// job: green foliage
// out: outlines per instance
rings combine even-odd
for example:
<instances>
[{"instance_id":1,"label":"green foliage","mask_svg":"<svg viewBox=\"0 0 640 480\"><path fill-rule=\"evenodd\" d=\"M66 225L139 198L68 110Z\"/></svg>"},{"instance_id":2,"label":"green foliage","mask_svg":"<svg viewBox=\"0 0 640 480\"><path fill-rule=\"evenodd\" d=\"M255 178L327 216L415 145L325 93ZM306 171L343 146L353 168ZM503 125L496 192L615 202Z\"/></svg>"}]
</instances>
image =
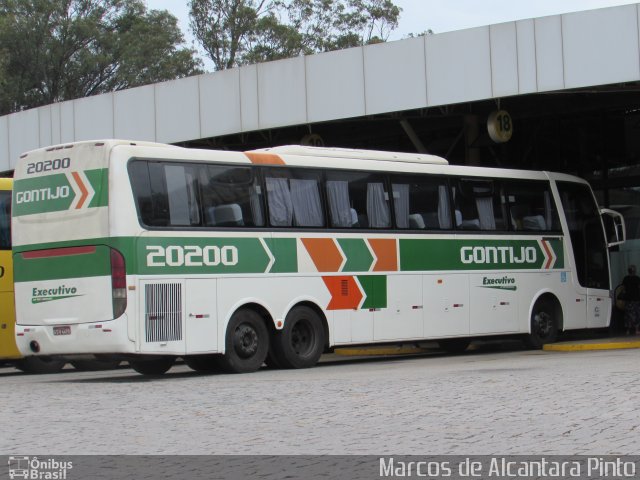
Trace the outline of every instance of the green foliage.
<instances>
[{"instance_id":1,"label":"green foliage","mask_svg":"<svg viewBox=\"0 0 640 480\"><path fill-rule=\"evenodd\" d=\"M216 70L225 69L244 64L260 62L386 41L393 30L397 27L401 9L389 0L190 0L191 27L195 36L214 63Z\"/></svg>"},{"instance_id":2,"label":"green foliage","mask_svg":"<svg viewBox=\"0 0 640 480\"><path fill-rule=\"evenodd\" d=\"M177 25L177 19L165 11L147 11L143 0L0 0L0 115L55 102L182 77L200 72L200 61L195 58L193 50L180 47L184 39Z\"/></svg>"}]
</instances>

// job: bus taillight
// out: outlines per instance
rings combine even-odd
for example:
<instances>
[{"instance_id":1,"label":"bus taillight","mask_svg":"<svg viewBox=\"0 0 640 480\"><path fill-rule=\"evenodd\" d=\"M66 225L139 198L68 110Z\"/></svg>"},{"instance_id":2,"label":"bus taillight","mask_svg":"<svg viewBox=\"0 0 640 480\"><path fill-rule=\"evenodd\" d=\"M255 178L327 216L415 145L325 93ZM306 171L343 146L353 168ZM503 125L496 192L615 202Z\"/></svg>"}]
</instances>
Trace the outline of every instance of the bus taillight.
<instances>
[{"instance_id":1,"label":"bus taillight","mask_svg":"<svg viewBox=\"0 0 640 480\"><path fill-rule=\"evenodd\" d=\"M126 274L125 261L123 255L117 250L111 249L110 253L111 267L112 290L113 306L113 313L115 319L119 317L124 313L127 304L126 281Z\"/></svg>"}]
</instances>

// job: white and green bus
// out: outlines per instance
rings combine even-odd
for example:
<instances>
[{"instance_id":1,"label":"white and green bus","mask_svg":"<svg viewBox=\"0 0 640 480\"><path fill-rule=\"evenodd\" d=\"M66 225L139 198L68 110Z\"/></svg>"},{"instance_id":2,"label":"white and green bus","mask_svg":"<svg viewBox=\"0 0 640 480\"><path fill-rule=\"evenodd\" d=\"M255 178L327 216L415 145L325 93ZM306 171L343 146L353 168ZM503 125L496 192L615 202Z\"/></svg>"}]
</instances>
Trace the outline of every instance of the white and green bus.
<instances>
[{"instance_id":1,"label":"white and green bus","mask_svg":"<svg viewBox=\"0 0 640 480\"><path fill-rule=\"evenodd\" d=\"M608 247L624 240L622 217L611 211L618 235L609 243L601 214L587 182L564 174L448 165L445 159L429 155L290 146L244 152L197 150L151 143L108 140L63 145L26 152L16 164L12 216L18 345L23 355L115 355L127 359L136 371L147 374L165 373L179 356L195 370L223 369L232 372L252 372L264 365L299 369L315 365L321 354L337 346L437 340L445 350L462 351L473 338L520 334L534 348L555 340L562 330L608 327L611 307Z\"/></svg>"}]
</instances>

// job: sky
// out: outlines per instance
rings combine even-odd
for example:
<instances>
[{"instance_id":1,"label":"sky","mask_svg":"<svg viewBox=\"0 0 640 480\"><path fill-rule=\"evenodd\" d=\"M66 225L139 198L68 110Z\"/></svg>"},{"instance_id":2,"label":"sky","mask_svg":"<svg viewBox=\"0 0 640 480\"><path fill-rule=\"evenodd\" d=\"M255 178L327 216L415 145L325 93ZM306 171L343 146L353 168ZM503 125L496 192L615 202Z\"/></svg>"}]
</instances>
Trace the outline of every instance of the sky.
<instances>
[{"instance_id":1,"label":"sky","mask_svg":"<svg viewBox=\"0 0 640 480\"><path fill-rule=\"evenodd\" d=\"M390 40L398 40L406 37L411 33L420 33L430 29L438 33L517 20L620 5L638 3L640 0L392 0L396 5L402 8L398 29L392 33ZM193 38L189 30L188 0L145 0L149 9L166 9L177 17L188 44L193 44ZM212 70L210 62L205 62L205 70Z\"/></svg>"}]
</instances>

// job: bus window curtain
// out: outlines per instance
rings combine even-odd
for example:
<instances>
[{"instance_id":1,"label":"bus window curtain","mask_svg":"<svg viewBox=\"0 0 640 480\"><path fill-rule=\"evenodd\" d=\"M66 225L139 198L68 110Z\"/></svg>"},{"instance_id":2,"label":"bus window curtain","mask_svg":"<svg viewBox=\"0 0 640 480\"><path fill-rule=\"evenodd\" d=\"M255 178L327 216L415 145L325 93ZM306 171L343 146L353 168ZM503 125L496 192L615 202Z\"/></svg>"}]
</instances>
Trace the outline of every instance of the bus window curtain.
<instances>
[{"instance_id":1,"label":"bus window curtain","mask_svg":"<svg viewBox=\"0 0 640 480\"><path fill-rule=\"evenodd\" d=\"M317 227L323 226L322 208L318 188L318 184L316 180L308 179L290 179L291 194L291 198L293 205L294 221L296 226Z\"/></svg>"},{"instance_id":2,"label":"bus window curtain","mask_svg":"<svg viewBox=\"0 0 640 480\"><path fill-rule=\"evenodd\" d=\"M544 192L545 212L545 216L546 230L550 230L554 229L553 220L553 213L551 199L549 190Z\"/></svg>"},{"instance_id":3,"label":"bus window curtain","mask_svg":"<svg viewBox=\"0 0 640 480\"><path fill-rule=\"evenodd\" d=\"M288 184L288 179L284 178L275 178L265 177L269 210L269 218L271 226L292 226L293 210L291 196Z\"/></svg>"},{"instance_id":4,"label":"bus window curtain","mask_svg":"<svg viewBox=\"0 0 640 480\"><path fill-rule=\"evenodd\" d=\"M385 197L384 187L382 183L367 183L367 213L369 220L369 226L373 228L386 228L390 226L390 214L387 201Z\"/></svg>"},{"instance_id":5,"label":"bus window curtain","mask_svg":"<svg viewBox=\"0 0 640 480\"><path fill-rule=\"evenodd\" d=\"M439 227L442 229L452 229L451 220L451 208L449 199L448 190L446 185L440 185L438 188L438 217Z\"/></svg>"},{"instance_id":6,"label":"bus window curtain","mask_svg":"<svg viewBox=\"0 0 640 480\"><path fill-rule=\"evenodd\" d=\"M255 226L264 226L264 218L260 192L260 187L254 186L250 194L250 206L252 214L253 224Z\"/></svg>"},{"instance_id":7,"label":"bus window curtain","mask_svg":"<svg viewBox=\"0 0 640 480\"><path fill-rule=\"evenodd\" d=\"M326 184L327 196L331 219L331 226L336 227L352 227L352 216L351 212L348 185L348 181L327 181Z\"/></svg>"},{"instance_id":8,"label":"bus window curtain","mask_svg":"<svg viewBox=\"0 0 640 480\"><path fill-rule=\"evenodd\" d=\"M495 230L496 228L493 205L493 201L492 197L488 196L486 197L476 197L476 204L479 216L480 230Z\"/></svg>"},{"instance_id":9,"label":"bus window curtain","mask_svg":"<svg viewBox=\"0 0 640 480\"><path fill-rule=\"evenodd\" d=\"M396 224L398 228L409 228L409 214L410 210L409 199L409 184L392 184L393 197L394 201L394 208L396 220Z\"/></svg>"}]
</instances>

